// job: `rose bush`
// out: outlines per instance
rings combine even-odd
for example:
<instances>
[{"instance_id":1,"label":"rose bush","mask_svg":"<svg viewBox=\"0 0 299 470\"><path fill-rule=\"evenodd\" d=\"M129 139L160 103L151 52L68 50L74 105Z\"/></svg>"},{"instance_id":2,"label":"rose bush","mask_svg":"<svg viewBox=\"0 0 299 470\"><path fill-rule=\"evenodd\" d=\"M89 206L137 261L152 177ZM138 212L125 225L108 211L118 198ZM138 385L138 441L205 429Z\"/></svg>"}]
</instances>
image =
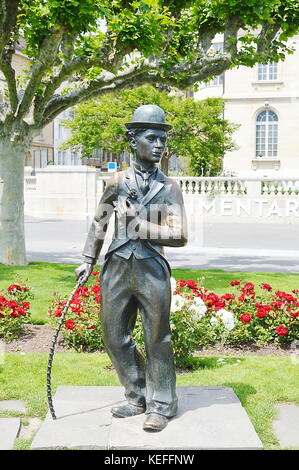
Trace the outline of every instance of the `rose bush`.
<instances>
[{"instance_id":1,"label":"rose bush","mask_svg":"<svg viewBox=\"0 0 299 470\"><path fill-rule=\"evenodd\" d=\"M172 278L172 297L170 321L175 360L177 365L182 366L188 364L188 359L198 346L208 346L216 343L237 344L255 343L261 345L273 342L282 344L298 339L299 290L293 290L291 294L283 291L276 291L267 283L262 283L257 287L251 282L244 283L240 280L235 280L230 283L233 292L228 292L222 295L212 292L193 280L176 280ZM78 350L90 351L103 348L102 334L100 322L100 286L97 272L93 272L94 282L79 289L74 297L62 329L63 336L66 344ZM66 301L56 294L53 304L49 312L54 326L58 322ZM138 315L133 335L140 348L144 349L142 323Z\"/></svg>"},{"instance_id":2,"label":"rose bush","mask_svg":"<svg viewBox=\"0 0 299 470\"><path fill-rule=\"evenodd\" d=\"M195 281L191 280L184 281L182 280L177 281L171 277L172 285L172 299L170 313L170 323L174 353L174 359L177 366L183 367L188 365L190 357L195 351L199 344L204 345L213 343L217 341L215 330L211 325L222 325L223 329L228 331L234 327L233 315L224 309L225 303L223 302L216 305L220 307L217 312L213 313L209 307L212 298L216 301L217 296L211 292L207 298L206 290L199 286ZM144 350L142 325L139 318L134 331L134 337L140 347Z\"/></svg>"},{"instance_id":3,"label":"rose bush","mask_svg":"<svg viewBox=\"0 0 299 470\"><path fill-rule=\"evenodd\" d=\"M61 329L65 345L79 351L83 351L90 352L103 349L102 332L100 321L100 282L97 271L93 271L92 276L93 282L77 289L71 303L64 322ZM48 311L52 325L56 327L62 314L66 301L59 293L55 293L52 304Z\"/></svg>"},{"instance_id":4,"label":"rose bush","mask_svg":"<svg viewBox=\"0 0 299 470\"><path fill-rule=\"evenodd\" d=\"M22 334L24 330L24 324L29 321L30 315L30 303L27 301L33 297L33 295L28 286L26 281L23 281L19 278L17 278L16 283L10 285L4 290L0 292L0 337L6 341L10 341L16 338Z\"/></svg>"}]
</instances>

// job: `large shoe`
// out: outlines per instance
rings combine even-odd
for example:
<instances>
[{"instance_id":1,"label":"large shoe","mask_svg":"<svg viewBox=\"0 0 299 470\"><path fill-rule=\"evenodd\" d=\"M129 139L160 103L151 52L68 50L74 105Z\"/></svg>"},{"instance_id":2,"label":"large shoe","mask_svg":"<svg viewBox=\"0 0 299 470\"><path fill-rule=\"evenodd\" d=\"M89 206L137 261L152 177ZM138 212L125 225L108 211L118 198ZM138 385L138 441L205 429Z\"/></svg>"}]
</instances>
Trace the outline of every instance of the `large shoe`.
<instances>
[{"instance_id":1,"label":"large shoe","mask_svg":"<svg viewBox=\"0 0 299 470\"><path fill-rule=\"evenodd\" d=\"M151 432L158 432L162 430L167 426L168 422L168 418L162 415L155 413L150 413L147 417L143 425L143 429L146 431Z\"/></svg>"},{"instance_id":2,"label":"large shoe","mask_svg":"<svg viewBox=\"0 0 299 470\"><path fill-rule=\"evenodd\" d=\"M136 406L131 404L127 404L125 405L119 406L115 406L111 408L111 413L116 417L120 418L124 418L142 414L145 412L145 407Z\"/></svg>"}]
</instances>

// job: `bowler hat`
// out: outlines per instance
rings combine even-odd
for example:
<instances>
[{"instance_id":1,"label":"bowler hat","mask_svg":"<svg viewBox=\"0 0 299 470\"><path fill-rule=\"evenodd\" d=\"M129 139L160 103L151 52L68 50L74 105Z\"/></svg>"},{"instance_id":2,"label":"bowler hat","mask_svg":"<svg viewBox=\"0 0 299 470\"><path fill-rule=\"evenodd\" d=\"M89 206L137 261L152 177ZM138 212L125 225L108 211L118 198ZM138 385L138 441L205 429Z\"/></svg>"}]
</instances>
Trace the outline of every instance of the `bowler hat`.
<instances>
[{"instance_id":1,"label":"bowler hat","mask_svg":"<svg viewBox=\"0 0 299 470\"><path fill-rule=\"evenodd\" d=\"M133 114L133 118L131 122L125 123L126 129L139 128L151 128L160 129L165 131L169 131L173 126L169 124L165 123L165 112L159 106L155 105L147 104L149 105L143 105L137 108Z\"/></svg>"}]
</instances>

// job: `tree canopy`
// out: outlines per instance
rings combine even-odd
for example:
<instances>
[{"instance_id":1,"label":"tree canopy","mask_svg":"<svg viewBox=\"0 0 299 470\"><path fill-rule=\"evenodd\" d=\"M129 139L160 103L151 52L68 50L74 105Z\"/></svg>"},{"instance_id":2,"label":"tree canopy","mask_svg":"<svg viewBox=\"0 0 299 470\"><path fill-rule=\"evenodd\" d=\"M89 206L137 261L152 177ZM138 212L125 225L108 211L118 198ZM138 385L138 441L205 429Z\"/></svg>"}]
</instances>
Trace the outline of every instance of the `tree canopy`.
<instances>
[{"instance_id":1,"label":"tree canopy","mask_svg":"<svg viewBox=\"0 0 299 470\"><path fill-rule=\"evenodd\" d=\"M181 89L188 88L201 81L209 79L232 67L240 65L252 66L258 62L276 61L285 57L292 47L288 40L299 31L299 0L76 0L0 0L0 64L1 80L5 80L5 92L0 108L0 180L1 184L0 215L1 234L0 239L0 262L7 264L21 264L26 263L24 235L24 200L23 193L24 169L24 155L29 149L34 135L66 109L86 100L144 85L166 84ZM22 51L30 62L27 73L20 74L14 61L16 48L20 48L24 44ZM212 52L211 42L219 32L223 37L223 51Z\"/></svg>"},{"instance_id":2,"label":"tree canopy","mask_svg":"<svg viewBox=\"0 0 299 470\"><path fill-rule=\"evenodd\" d=\"M83 148L83 156L91 156L93 150L100 147L111 152L120 153L130 149L125 134L125 122L129 122L135 109L139 106L150 103L160 106L166 113L167 122L173 125L167 144L167 148L162 163L162 168L167 174L169 157L174 154L188 158L190 169L194 175L218 174L222 166L222 159L225 152L233 149L234 145L231 136L237 126L221 118L225 102L219 98L210 98L200 101L159 90L149 86L145 86L132 90L126 90L111 96L107 95L95 100L80 104L75 108L74 119L63 121L63 124L72 130L72 137L64 144L62 148L76 147Z\"/></svg>"},{"instance_id":3,"label":"tree canopy","mask_svg":"<svg viewBox=\"0 0 299 470\"><path fill-rule=\"evenodd\" d=\"M251 66L257 62L282 59L291 50L285 41L298 31L299 21L298 0L248 0L242 1L234 0L62 0L2 0L0 14L0 68L7 82L8 108L2 111L2 125L6 125L5 130L14 133L14 141L29 131L42 128L66 108L85 100L108 93L147 84L164 83L181 88L185 88L218 74L231 67L242 64ZM32 61L27 76L18 80L11 61L19 37L24 38L26 45L23 51ZM211 53L211 42L217 33L222 33L224 42L223 52ZM32 107L34 116L26 124L25 119Z\"/></svg>"}]
</instances>

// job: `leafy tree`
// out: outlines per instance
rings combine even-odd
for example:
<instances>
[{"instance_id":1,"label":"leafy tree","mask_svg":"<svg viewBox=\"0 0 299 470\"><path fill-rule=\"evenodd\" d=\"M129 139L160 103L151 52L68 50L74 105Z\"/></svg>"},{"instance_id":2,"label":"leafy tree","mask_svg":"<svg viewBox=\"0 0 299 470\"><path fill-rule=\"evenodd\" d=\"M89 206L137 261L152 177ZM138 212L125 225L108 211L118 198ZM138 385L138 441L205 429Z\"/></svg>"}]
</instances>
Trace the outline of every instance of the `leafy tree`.
<instances>
[{"instance_id":1,"label":"leafy tree","mask_svg":"<svg viewBox=\"0 0 299 470\"><path fill-rule=\"evenodd\" d=\"M298 31L299 18L298 0L209 0L1 0L0 13L0 69L6 81L5 104L1 109L0 134L0 224L1 228L0 249L0 262L7 264L26 264L23 213L23 180L24 156L30 146L34 133L39 133L42 128L64 110L80 102L106 94L146 84L165 83L182 89L241 64L251 66L257 62L282 59L289 51L285 41ZM12 61L18 37L24 37L26 44L25 53L30 59L30 69L25 77L18 77ZM210 50L211 42L216 33L224 33L224 52L212 54Z\"/></svg>"},{"instance_id":2,"label":"leafy tree","mask_svg":"<svg viewBox=\"0 0 299 470\"><path fill-rule=\"evenodd\" d=\"M193 175L217 175L221 169L224 152L235 148L230 136L237 127L221 118L225 101L219 98L211 98L201 101L196 101L192 98L184 98L149 86L145 86L132 90L126 90L116 94L112 97L107 95L95 100L80 104L75 108L74 120L66 120L62 123L72 130L72 136L61 148L82 147L84 156L90 156L95 148L101 147L106 150L116 153L121 153L130 149L125 134L125 123L131 120L133 111L140 105L151 103L156 104L165 110L168 122L173 126L164 156L161 163L163 172L168 175L168 165L171 155L175 154L188 158Z\"/></svg>"}]
</instances>

